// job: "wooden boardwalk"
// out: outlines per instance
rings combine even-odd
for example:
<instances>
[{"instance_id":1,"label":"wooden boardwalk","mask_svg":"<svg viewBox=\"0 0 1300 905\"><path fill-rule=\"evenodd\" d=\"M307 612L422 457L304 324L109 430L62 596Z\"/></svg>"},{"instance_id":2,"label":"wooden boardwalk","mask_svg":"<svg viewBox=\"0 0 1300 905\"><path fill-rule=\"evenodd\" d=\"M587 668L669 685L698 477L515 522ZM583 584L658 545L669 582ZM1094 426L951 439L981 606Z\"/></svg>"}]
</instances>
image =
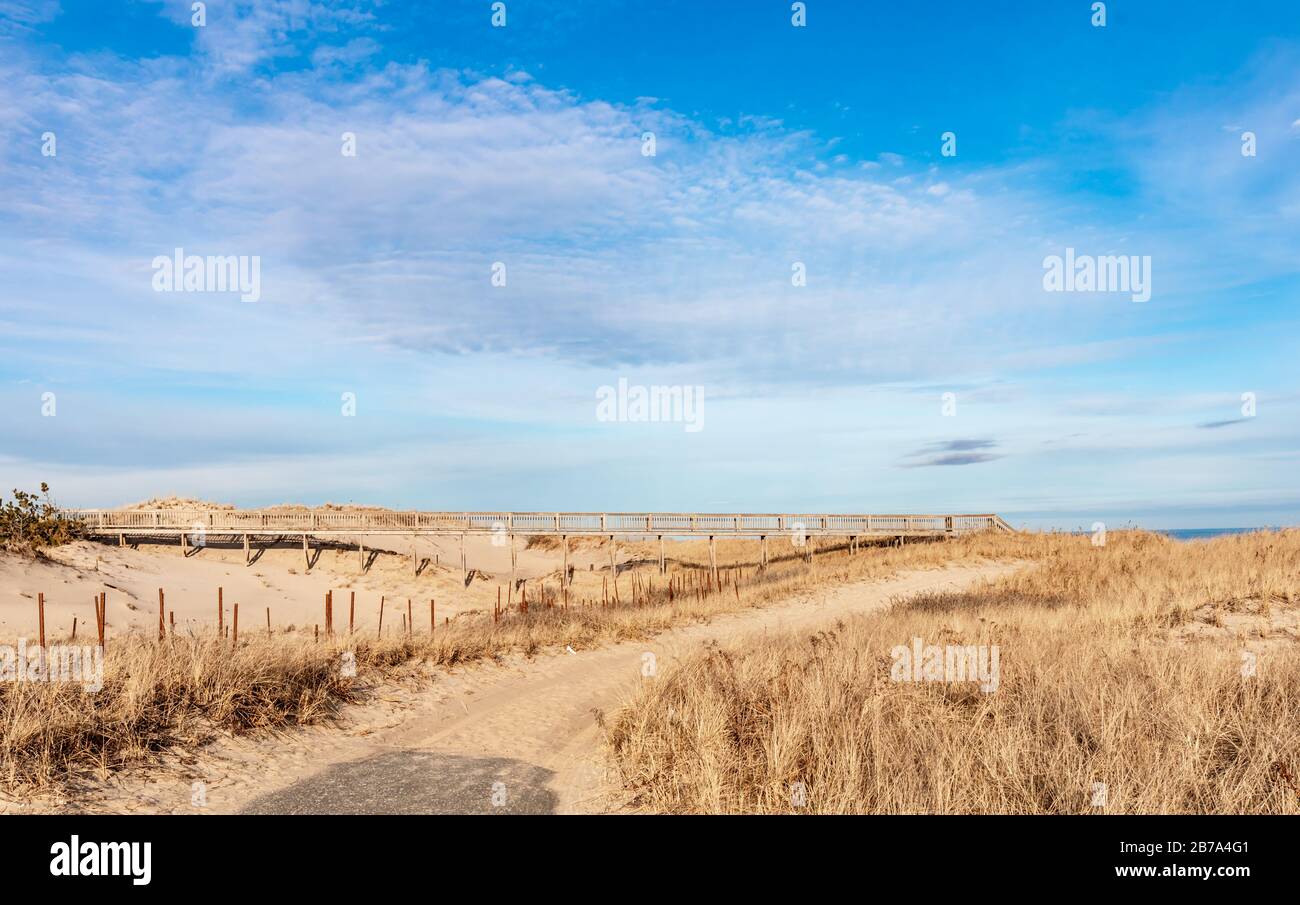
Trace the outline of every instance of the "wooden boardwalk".
<instances>
[{"instance_id":1,"label":"wooden boardwalk","mask_svg":"<svg viewBox=\"0 0 1300 905\"><path fill-rule=\"evenodd\" d=\"M188 534L352 536L366 534L449 536L481 534L634 537L756 537L783 535L858 537L937 537L981 531L1013 531L1010 525L997 514L951 514L929 515L886 514L710 513L455 512L348 510L69 509L63 515L81 522L90 534L98 536L136 535L177 537Z\"/></svg>"},{"instance_id":2,"label":"wooden boardwalk","mask_svg":"<svg viewBox=\"0 0 1300 905\"><path fill-rule=\"evenodd\" d=\"M467 573L466 536L492 535L494 544L509 545L513 589L516 563L516 536L552 535L562 539L564 576L569 576L569 538L587 536L608 537L611 570L616 569L617 539L656 538L659 543L659 569L666 572L665 538L707 537L711 570L717 573L716 540L720 537L747 537L761 540L761 565L768 565L768 537L789 537L811 562L817 537L843 537L855 551L862 539L938 538L983 531L1014 531L1008 523L996 514L890 515L862 514L431 512L414 511L273 509L261 510L151 509L62 510L63 516L81 522L92 537L116 538L122 546L131 538L177 538L183 556L190 548L220 541L221 537L242 538L246 564L252 562L251 545L300 537L308 570L312 566L308 538L333 538L357 545L360 570L365 571L365 535L405 536L411 539L411 564L418 576L421 560L415 542L419 537L459 537L461 575Z\"/></svg>"}]
</instances>

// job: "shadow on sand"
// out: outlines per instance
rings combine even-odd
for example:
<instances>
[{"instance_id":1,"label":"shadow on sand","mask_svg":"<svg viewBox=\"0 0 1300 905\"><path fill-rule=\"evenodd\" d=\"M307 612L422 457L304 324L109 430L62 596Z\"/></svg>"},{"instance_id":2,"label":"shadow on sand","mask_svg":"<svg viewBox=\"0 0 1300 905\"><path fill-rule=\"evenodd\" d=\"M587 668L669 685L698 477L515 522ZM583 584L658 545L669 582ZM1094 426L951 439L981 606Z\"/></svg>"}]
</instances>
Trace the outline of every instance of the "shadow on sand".
<instances>
[{"instance_id":1,"label":"shadow on sand","mask_svg":"<svg viewBox=\"0 0 1300 905\"><path fill-rule=\"evenodd\" d=\"M553 814L557 797L546 787L554 772L518 760L453 756L418 750L406 750L387 753L332 767L283 789L252 801L239 813L260 814Z\"/></svg>"}]
</instances>

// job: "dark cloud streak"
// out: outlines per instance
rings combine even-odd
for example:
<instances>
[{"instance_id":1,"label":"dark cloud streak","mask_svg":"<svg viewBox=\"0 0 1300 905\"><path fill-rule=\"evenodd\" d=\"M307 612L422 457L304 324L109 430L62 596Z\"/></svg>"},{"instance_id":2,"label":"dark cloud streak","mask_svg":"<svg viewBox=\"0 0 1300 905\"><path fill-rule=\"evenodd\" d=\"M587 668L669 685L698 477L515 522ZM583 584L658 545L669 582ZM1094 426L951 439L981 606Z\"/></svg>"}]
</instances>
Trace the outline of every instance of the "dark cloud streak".
<instances>
[{"instance_id":1,"label":"dark cloud streak","mask_svg":"<svg viewBox=\"0 0 1300 905\"><path fill-rule=\"evenodd\" d=\"M963 438L954 440L933 442L906 455L901 465L906 468L973 465L1004 458L1003 454L979 451L995 449L997 443L990 439L974 438Z\"/></svg>"}]
</instances>

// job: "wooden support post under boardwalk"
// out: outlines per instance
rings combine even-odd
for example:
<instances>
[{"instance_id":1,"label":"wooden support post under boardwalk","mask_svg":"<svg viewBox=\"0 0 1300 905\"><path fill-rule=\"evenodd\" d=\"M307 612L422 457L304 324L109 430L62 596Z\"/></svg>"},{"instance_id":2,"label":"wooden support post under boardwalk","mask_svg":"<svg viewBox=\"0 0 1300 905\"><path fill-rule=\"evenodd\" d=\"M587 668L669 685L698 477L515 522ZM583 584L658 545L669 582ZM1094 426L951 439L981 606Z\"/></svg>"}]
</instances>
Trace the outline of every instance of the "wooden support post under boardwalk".
<instances>
[{"instance_id":1,"label":"wooden support post under boardwalk","mask_svg":"<svg viewBox=\"0 0 1300 905\"><path fill-rule=\"evenodd\" d=\"M180 546L183 558L187 553L187 537L186 533L182 531L180 534Z\"/></svg>"},{"instance_id":2,"label":"wooden support post under boardwalk","mask_svg":"<svg viewBox=\"0 0 1300 905\"><path fill-rule=\"evenodd\" d=\"M250 544L248 534L243 534L243 544L246 567L250 561Z\"/></svg>"},{"instance_id":3,"label":"wooden support post under boardwalk","mask_svg":"<svg viewBox=\"0 0 1300 905\"><path fill-rule=\"evenodd\" d=\"M358 564L358 569L360 573L364 573L365 569L365 547L363 541L358 544L359 559Z\"/></svg>"},{"instance_id":4,"label":"wooden support post under boardwalk","mask_svg":"<svg viewBox=\"0 0 1300 905\"><path fill-rule=\"evenodd\" d=\"M119 531L119 547L125 547L126 545L125 538L125 534Z\"/></svg>"},{"instance_id":5,"label":"wooden support post under boardwalk","mask_svg":"<svg viewBox=\"0 0 1300 905\"><path fill-rule=\"evenodd\" d=\"M659 546L659 571L661 575L666 574L666 560L663 534L658 536Z\"/></svg>"},{"instance_id":6,"label":"wooden support post under boardwalk","mask_svg":"<svg viewBox=\"0 0 1300 905\"><path fill-rule=\"evenodd\" d=\"M462 585L465 581L467 576L467 566L465 550L465 535L463 532L460 536L460 555L462 578Z\"/></svg>"},{"instance_id":7,"label":"wooden support post under boardwalk","mask_svg":"<svg viewBox=\"0 0 1300 905\"><path fill-rule=\"evenodd\" d=\"M302 536L302 543L305 561L305 567L309 572L310 568L310 556L308 540L308 535L304 534Z\"/></svg>"},{"instance_id":8,"label":"wooden support post under boardwalk","mask_svg":"<svg viewBox=\"0 0 1300 905\"><path fill-rule=\"evenodd\" d=\"M760 536L761 550L761 564L762 568L766 569L768 562L768 553L767 536L765 535Z\"/></svg>"},{"instance_id":9,"label":"wooden support post under boardwalk","mask_svg":"<svg viewBox=\"0 0 1300 905\"><path fill-rule=\"evenodd\" d=\"M569 547L567 535L562 535L563 560L562 587L568 584L569 577Z\"/></svg>"},{"instance_id":10,"label":"wooden support post under boardwalk","mask_svg":"<svg viewBox=\"0 0 1300 905\"><path fill-rule=\"evenodd\" d=\"M616 582L617 573L616 562L616 540L614 535L610 535L610 566L611 576L614 576Z\"/></svg>"},{"instance_id":11,"label":"wooden support post under boardwalk","mask_svg":"<svg viewBox=\"0 0 1300 905\"><path fill-rule=\"evenodd\" d=\"M715 536L709 535L709 551L710 569L713 580L716 582L717 576L717 566L715 540Z\"/></svg>"}]
</instances>

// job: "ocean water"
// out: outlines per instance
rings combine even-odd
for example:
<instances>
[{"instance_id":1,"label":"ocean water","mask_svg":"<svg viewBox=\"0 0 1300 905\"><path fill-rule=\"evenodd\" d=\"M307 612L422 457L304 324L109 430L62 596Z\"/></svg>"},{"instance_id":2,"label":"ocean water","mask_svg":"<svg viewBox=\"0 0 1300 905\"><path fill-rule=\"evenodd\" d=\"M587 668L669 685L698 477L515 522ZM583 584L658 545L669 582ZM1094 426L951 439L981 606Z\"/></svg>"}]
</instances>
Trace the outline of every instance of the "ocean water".
<instances>
[{"instance_id":1,"label":"ocean water","mask_svg":"<svg viewBox=\"0 0 1300 905\"><path fill-rule=\"evenodd\" d=\"M1263 530L1278 530L1277 526L1262 526L1258 527L1232 528L1163 529L1154 529L1177 540L1192 540L1205 539L1225 535L1240 534Z\"/></svg>"}]
</instances>

